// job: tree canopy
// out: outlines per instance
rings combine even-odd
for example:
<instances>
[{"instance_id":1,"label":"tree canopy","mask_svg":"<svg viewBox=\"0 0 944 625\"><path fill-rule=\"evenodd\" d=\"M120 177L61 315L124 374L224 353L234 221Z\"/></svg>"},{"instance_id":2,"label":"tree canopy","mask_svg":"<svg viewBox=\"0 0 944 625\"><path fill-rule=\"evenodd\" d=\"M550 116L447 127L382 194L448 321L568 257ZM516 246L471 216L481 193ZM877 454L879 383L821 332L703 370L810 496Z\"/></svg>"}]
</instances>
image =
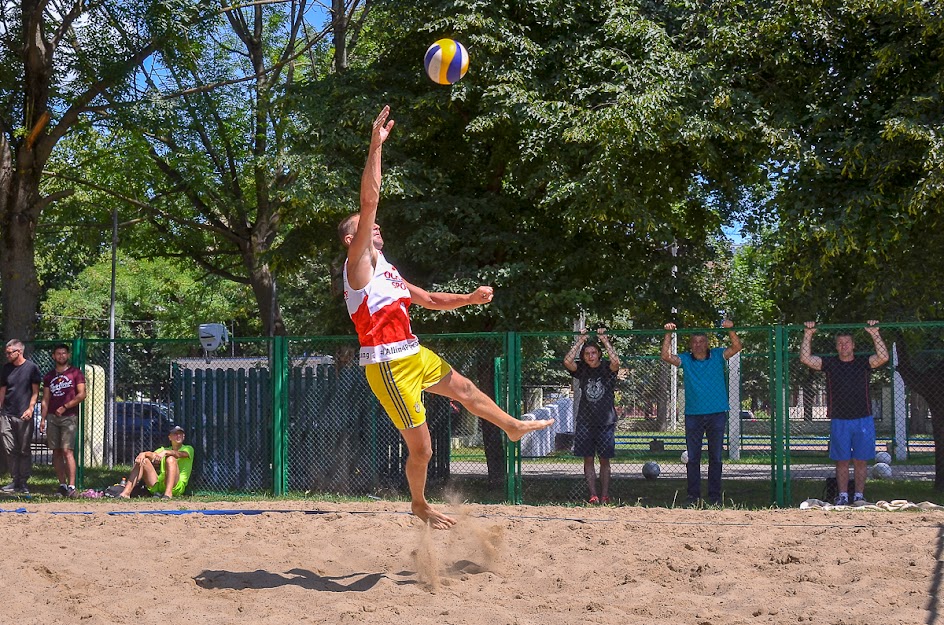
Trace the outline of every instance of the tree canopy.
<instances>
[{"instance_id":1,"label":"tree canopy","mask_svg":"<svg viewBox=\"0 0 944 625\"><path fill-rule=\"evenodd\" d=\"M657 327L674 315L686 326L712 323L722 310L750 322L940 317L941 160L942 8L938 1L793 0L777 3L616 0L333 1L327 22L319 25L307 0L220 7L182 1L158 5L99 4L54 14L30 32L16 20L49 7L24 2L4 10L3 125L3 308L7 334L21 332L41 289L66 289L86 266L97 263L110 243L110 213L118 210L123 257L167 257L251 290L261 333L321 334L350 332L337 285L342 253L334 227L356 204L370 121L383 104L390 104L397 124L385 151L384 189L379 216L391 257L411 281L431 289L466 290L487 282L497 288L493 305L447 313L417 312L417 330L564 329L581 311L599 321ZM422 71L423 52L443 35L461 39L473 56L469 74L451 88L431 84ZM722 229L742 225L749 238L735 250L725 242ZM48 54L19 56L29 32L38 34Z\"/></svg>"},{"instance_id":2,"label":"tree canopy","mask_svg":"<svg viewBox=\"0 0 944 625\"><path fill-rule=\"evenodd\" d=\"M646 4L603 0L589 3L540 2L508 3L387 2L373 11L367 33L375 42L372 56L353 63L348 73L313 84L306 113L314 126L347 114L347 122L323 143L352 172L363 161L367 121L382 102L391 104L397 127L385 153L384 197L379 215L392 256L410 279L435 288L467 288L476 283L493 283L499 292L489 310L447 316L466 327L477 316L477 327L560 328L582 310L607 319L628 308L637 319L653 322L667 318L673 305L692 321L715 318L711 296L697 288L704 265L719 251L712 243L743 197L739 190L757 176L746 158L731 158L729 147L751 128L716 99L715 68L706 65L700 48L692 45L680 12ZM425 78L419 62L428 43L444 32L464 41L472 57L472 71L452 88L436 87ZM429 320L450 325L442 315L428 315ZM430 21L430 14L450 16Z\"/></svg>"}]
</instances>

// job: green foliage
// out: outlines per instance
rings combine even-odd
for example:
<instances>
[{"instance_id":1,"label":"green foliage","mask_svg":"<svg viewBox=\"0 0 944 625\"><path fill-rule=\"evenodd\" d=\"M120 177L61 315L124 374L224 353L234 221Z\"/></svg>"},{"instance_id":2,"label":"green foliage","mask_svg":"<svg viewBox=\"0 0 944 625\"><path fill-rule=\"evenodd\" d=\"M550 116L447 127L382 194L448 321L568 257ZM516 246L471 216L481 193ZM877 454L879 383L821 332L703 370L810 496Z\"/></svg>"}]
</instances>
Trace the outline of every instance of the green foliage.
<instances>
[{"instance_id":1,"label":"green foliage","mask_svg":"<svg viewBox=\"0 0 944 625\"><path fill-rule=\"evenodd\" d=\"M943 312L941 297L942 256L935 251L942 245L942 172L940 131L944 122L941 87L944 76L944 23L940 18L940 3L856 0L795 0L771 6L749 5L739 2L720 3L733 23L736 15L742 20L746 43L727 53L726 62L744 68L742 84L769 112L764 121L773 151L771 169L774 193L755 215L756 221L776 224L765 241L773 246L770 285L785 314L793 318L858 319L876 317L901 319L939 317Z\"/></svg>"},{"instance_id":2,"label":"green foliage","mask_svg":"<svg viewBox=\"0 0 944 625\"><path fill-rule=\"evenodd\" d=\"M320 145L326 157L346 171L351 189L364 159L368 122L383 103L390 103L397 126L385 149L384 199L379 215L391 257L411 280L426 287L447 290L488 282L498 289L492 306L447 314L417 314L417 323L442 329L561 328L582 310L607 318L626 311L641 323L662 322L674 305L692 322L714 319L718 294L698 288L706 265L719 251L711 242L742 199L737 190L756 175L746 159L732 159L725 151L744 132L728 107L718 104L713 81L717 74L691 40L680 9L605 0L590 2L397 2L376 6L371 18L372 56L355 61L347 73L311 85L302 101L307 119L318 128L339 120ZM421 62L427 44L445 34L465 42L472 57L470 74L451 88L435 86L423 75ZM668 249L678 240L680 255L673 260ZM671 280L673 263L679 267L677 280Z\"/></svg>"},{"instance_id":3,"label":"green foliage","mask_svg":"<svg viewBox=\"0 0 944 625\"><path fill-rule=\"evenodd\" d=\"M730 291L726 293L723 302L728 316L741 326L750 326L776 324L779 320L779 312L776 302L772 299L769 287L769 280L774 274L771 269L772 255L769 248L764 245L762 238L758 237L755 242L751 242L738 247L734 253L727 277L727 282L730 286Z\"/></svg>"},{"instance_id":4,"label":"green foliage","mask_svg":"<svg viewBox=\"0 0 944 625\"><path fill-rule=\"evenodd\" d=\"M150 97L113 113L106 122L126 170L134 172L135 180L125 187L114 187L115 177L100 186L122 190L122 200L136 204L142 221L122 240L136 256L190 257L197 266L220 278L251 286L265 333L284 332L278 300L277 275L294 273L307 264L300 254L298 228L303 228L324 211L331 212L335 202L326 194L316 195L312 190L331 188L333 175L316 157L291 153L291 145L311 139L299 133L287 89L300 74L292 58L303 66L317 59L305 54L306 46L316 44L301 36L299 23L291 20L294 4L280 3L231 9L203 22L192 38L155 56L152 65L140 68L139 79ZM316 243L324 237L307 239Z\"/></svg>"},{"instance_id":5,"label":"green foliage","mask_svg":"<svg viewBox=\"0 0 944 625\"><path fill-rule=\"evenodd\" d=\"M165 259L143 260L121 257L116 269L116 334L118 338L193 338L200 323L221 322L237 324L241 334L259 334L258 320L253 320L253 310L245 287L196 272L184 262ZM107 337L111 281L111 260L106 259L82 270L69 285L48 291L42 306L41 334L50 337Z\"/></svg>"}]
</instances>

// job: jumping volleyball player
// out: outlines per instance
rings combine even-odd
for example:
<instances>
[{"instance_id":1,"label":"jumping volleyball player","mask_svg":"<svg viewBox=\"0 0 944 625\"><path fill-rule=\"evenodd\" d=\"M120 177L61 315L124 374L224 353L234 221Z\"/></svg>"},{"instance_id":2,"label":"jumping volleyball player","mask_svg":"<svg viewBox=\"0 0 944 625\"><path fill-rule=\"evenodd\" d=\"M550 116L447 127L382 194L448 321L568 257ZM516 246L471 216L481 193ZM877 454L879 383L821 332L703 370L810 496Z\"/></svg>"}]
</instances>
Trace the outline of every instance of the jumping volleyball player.
<instances>
[{"instance_id":1,"label":"jumping volleyball player","mask_svg":"<svg viewBox=\"0 0 944 625\"><path fill-rule=\"evenodd\" d=\"M376 217L381 185L381 159L382 145L395 125L392 119L388 121L389 106L385 106L373 123L369 152L361 183L360 212L347 217L339 224L339 235L348 252L343 271L344 298L360 342L360 361L372 390L403 437L409 452L406 464L406 474L411 494L413 514L436 529L449 529L456 520L434 509L425 498L427 467L432 455L431 439L420 394L423 390L457 400L472 413L500 427L511 441L518 441L528 432L549 427L554 420L519 421L503 411L469 380L455 371L440 357L420 344L411 330L408 309L412 301L427 309L450 310L473 304L487 304L493 297L493 288L483 285L470 294L430 293L407 282L385 258L381 250L384 244Z\"/></svg>"}]
</instances>

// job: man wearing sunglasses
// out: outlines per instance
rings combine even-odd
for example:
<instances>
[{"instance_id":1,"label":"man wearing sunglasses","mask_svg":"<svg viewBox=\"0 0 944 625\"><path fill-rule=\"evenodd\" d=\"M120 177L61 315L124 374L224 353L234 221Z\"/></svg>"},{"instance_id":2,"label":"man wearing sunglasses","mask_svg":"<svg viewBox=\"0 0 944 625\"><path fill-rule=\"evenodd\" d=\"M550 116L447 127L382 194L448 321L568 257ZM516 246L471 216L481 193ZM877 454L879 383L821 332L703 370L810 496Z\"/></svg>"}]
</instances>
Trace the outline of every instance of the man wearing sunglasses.
<instances>
[{"instance_id":1,"label":"man wearing sunglasses","mask_svg":"<svg viewBox=\"0 0 944 625\"><path fill-rule=\"evenodd\" d=\"M35 424L33 418L42 377L36 364L24 358L24 345L21 341L14 339L7 342L5 352L7 363L0 367L0 441L13 481L0 489L1 493L29 495L27 482L31 474L32 463L31 446Z\"/></svg>"}]
</instances>

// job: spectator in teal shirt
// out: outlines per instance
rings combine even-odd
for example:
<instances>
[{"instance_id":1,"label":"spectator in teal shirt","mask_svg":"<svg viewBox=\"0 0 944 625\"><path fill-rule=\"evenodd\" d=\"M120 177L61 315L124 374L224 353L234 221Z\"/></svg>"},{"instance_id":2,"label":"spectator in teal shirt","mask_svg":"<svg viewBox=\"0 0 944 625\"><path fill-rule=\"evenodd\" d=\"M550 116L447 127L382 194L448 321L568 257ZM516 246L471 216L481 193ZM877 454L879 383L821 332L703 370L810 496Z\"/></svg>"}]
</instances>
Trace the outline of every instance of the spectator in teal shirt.
<instances>
[{"instance_id":1,"label":"spectator in teal shirt","mask_svg":"<svg viewBox=\"0 0 944 625\"><path fill-rule=\"evenodd\" d=\"M697 505L701 497L701 481L700 472L702 440L707 437L709 458L708 477L708 504L721 505L722 451L726 419L729 408L725 378L726 361L739 352L742 346L730 320L724 319L721 326L729 330L730 347L708 349L708 336L702 333L690 335L689 352L679 355L672 353L672 334L676 329L674 322L664 325L666 331L661 350L661 360L684 370L686 447L688 457L687 468L687 489L688 505Z\"/></svg>"}]
</instances>

